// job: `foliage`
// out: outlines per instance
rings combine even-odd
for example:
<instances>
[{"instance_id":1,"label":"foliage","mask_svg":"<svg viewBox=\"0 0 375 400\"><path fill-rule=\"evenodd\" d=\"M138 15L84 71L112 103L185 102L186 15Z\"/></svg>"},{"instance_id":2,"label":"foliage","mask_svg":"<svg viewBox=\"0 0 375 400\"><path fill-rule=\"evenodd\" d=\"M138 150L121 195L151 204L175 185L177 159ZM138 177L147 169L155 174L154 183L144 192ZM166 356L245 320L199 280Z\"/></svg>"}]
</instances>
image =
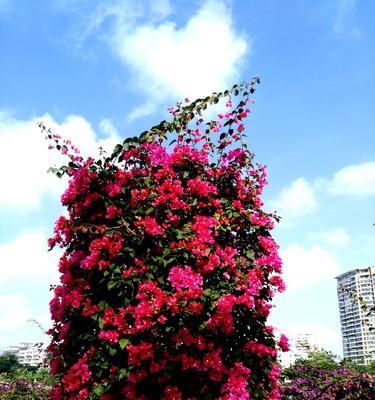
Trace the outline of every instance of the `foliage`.
<instances>
[{"instance_id":1,"label":"foliage","mask_svg":"<svg viewBox=\"0 0 375 400\"><path fill-rule=\"evenodd\" d=\"M41 400L49 398L49 393L53 384L53 380L50 375L48 370L44 368L41 368L31 371L24 367L20 367L9 373L0 374L0 399L15 400L23 399L28 400Z\"/></svg>"},{"instance_id":2,"label":"foliage","mask_svg":"<svg viewBox=\"0 0 375 400\"><path fill-rule=\"evenodd\" d=\"M297 360L293 366L285 369L282 373L282 377L284 381L281 388L284 400L353 400L355 399L362 400L374 398L375 392L374 386L375 382L374 376L364 372L358 372L357 368L352 366L346 362L336 362L334 355L331 353L323 351L317 351L310 354L307 359L303 359Z\"/></svg>"},{"instance_id":3,"label":"foliage","mask_svg":"<svg viewBox=\"0 0 375 400\"><path fill-rule=\"evenodd\" d=\"M299 358L295 361L294 365L283 370L283 375L289 379L293 379L299 377L299 370L304 369L308 373L309 369L313 370L316 368L324 370L328 372L333 371L338 368L338 364L336 360L336 356L332 353L324 350L317 350L309 353L306 359Z\"/></svg>"},{"instance_id":4,"label":"foliage","mask_svg":"<svg viewBox=\"0 0 375 400\"><path fill-rule=\"evenodd\" d=\"M375 375L375 361L374 361L368 365L361 365L351 362L347 359L343 359L339 364L341 366L347 369L349 369L359 373L366 373L371 375Z\"/></svg>"},{"instance_id":5,"label":"foliage","mask_svg":"<svg viewBox=\"0 0 375 400\"><path fill-rule=\"evenodd\" d=\"M0 373L8 373L13 371L19 367L20 365L15 355L13 354L2 354L4 355L0 355Z\"/></svg>"},{"instance_id":6,"label":"foliage","mask_svg":"<svg viewBox=\"0 0 375 400\"><path fill-rule=\"evenodd\" d=\"M288 349L285 336L278 341L267 321L274 292L284 290L278 248L270 233L278 216L262 211L261 193L267 182L264 166L252 163L254 155L246 148L243 122L250 112L251 96L258 78L252 81L192 102L187 99L170 110L172 122L164 121L137 137L129 138L115 147L111 156L102 155L100 159L83 159L71 143L41 126L54 147L70 157L69 165L51 169L58 177L67 174L71 181L61 200L69 213L56 221L55 234L49 241L50 247L57 245L66 249L59 263L61 282L54 290L54 297L50 305L54 325L50 331L52 341L49 347L52 372L61 380L52 393L53 399L199 399L245 400L250 399L279 400L277 348ZM226 110L214 120L205 123L201 112L226 97Z\"/></svg>"}]
</instances>

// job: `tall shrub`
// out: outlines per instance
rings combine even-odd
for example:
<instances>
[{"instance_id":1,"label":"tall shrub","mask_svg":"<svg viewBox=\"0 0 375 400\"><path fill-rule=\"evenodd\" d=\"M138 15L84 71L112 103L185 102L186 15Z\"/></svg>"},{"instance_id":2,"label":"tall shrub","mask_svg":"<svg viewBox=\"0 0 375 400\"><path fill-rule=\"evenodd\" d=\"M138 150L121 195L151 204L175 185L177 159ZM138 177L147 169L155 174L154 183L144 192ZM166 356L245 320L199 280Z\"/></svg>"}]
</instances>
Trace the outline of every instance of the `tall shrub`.
<instances>
[{"instance_id":1,"label":"tall shrub","mask_svg":"<svg viewBox=\"0 0 375 400\"><path fill-rule=\"evenodd\" d=\"M53 322L49 350L52 356L51 367L61 382L53 389L52 399L191 399L264 399L275 400L279 398L278 380L277 347L287 348L285 336L278 341L267 321L275 291L282 291L281 262L270 232L277 217L262 211L261 193L267 182L265 168L253 162L253 154L246 148L244 120L249 114L256 80L191 102L187 99L170 110L172 118L116 146L111 156L83 159L69 142L46 130L47 135L57 149L70 157L69 164L53 170L58 176L69 175L69 185L61 199L68 212L57 220L54 235L49 242L51 248L57 245L66 249L58 264L62 282L54 289L54 297L50 305ZM223 100L227 108L217 119L205 122L201 114L207 107Z\"/></svg>"}]
</instances>

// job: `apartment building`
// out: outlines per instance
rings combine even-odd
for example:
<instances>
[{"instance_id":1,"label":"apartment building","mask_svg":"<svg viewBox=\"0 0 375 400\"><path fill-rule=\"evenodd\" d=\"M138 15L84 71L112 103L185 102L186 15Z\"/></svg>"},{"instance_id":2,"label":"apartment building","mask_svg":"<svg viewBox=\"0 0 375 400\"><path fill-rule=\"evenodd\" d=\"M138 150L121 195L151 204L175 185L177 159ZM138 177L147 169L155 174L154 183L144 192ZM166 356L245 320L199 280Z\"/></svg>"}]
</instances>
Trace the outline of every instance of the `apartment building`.
<instances>
[{"instance_id":1,"label":"apartment building","mask_svg":"<svg viewBox=\"0 0 375 400\"><path fill-rule=\"evenodd\" d=\"M16 357L19 363L23 365L36 366L36 367L44 365L46 358L46 353L44 349L38 344L32 343L22 343L18 345L9 347L5 350L4 354L14 354Z\"/></svg>"},{"instance_id":2,"label":"apartment building","mask_svg":"<svg viewBox=\"0 0 375 400\"><path fill-rule=\"evenodd\" d=\"M337 281L337 289L340 317L343 346L343 357L358 364L367 365L375 360L375 314L374 310L375 302L375 267L367 267L354 269L347 272L336 277Z\"/></svg>"}]
</instances>

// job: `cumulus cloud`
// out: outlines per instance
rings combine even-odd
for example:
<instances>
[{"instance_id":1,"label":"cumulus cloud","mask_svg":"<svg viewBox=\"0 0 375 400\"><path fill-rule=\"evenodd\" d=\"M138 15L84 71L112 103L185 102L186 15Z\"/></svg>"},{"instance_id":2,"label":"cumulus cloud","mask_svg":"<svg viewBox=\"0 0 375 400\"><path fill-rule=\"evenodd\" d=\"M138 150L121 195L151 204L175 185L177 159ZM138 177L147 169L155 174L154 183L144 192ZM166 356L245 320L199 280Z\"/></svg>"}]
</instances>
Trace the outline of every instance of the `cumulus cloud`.
<instances>
[{"instance_id":1,"label":"cumulus cloud","mask_svg":"<svg viewBox=\"0 0 375 400\"><path fill-rule=\"evenodd\" d=\"M28 298L19 293L5 295L0 295L0 351L5 350L9 347L7 346L16 345L23 342L41 342L48 343L50 339L46 334L42 333L52 325L48 314L39 315L35 316L35 299L40 293L36 293L34 298ZM37 321L41 326L39 327L32 321ZM47 303L45 308L48 308Z\"/></svg>"},{"instance_id":2,"label":"cumulus cloud","mask_svg":"<svg viewBox=\"0 0 375 400\"><path fill-rule=\"evenodd\" d=\"M0 244L0 281L2 285L9 282L25 283L34 280L39 281L42 279L49 283L56 283L58 279L57 264L58 252L49 253L47 250L47 238L40 232L23 232L12 241Z\"/></svg>"},{"instance_id":3,"label":"cumulus cloud","mask_svg":"<svg viewBox=\"0 0 375 400\"><path fill-rule=\"evenodd\" d=\"M50 193L58 194L62 192L63 182L47 172L48 168L53 165L61 165L67 161L54 151L49 151L43 135L37 125L37 121L41 120L56 133L71 139L81 150L84 155L97 154L99 145L111 151L115 143L120 140L118 133L109 120L102 121L101 128L104 134L100 139L96 134L90 124L82 117L73 115L68 117L61 123L56 122L49 114L27 120L19 120L5 113L0 113L0 179L2 183L2 189L0 195L0 206L25 210L36 209L40 207L43 197Z\"/></svg>"},{"instance_id":4,"label":"cumulus cloud","mask_svg":"<svg viewBox=\"0 0 375 400\"><path fill-rule=\"evenodd\" d=\"M365 163L349 165L336 172L332 179L332 180L325 182L326 186L329 193L333 195L344 195L367 196L375 194L375 162L367 162Z\"/></svg>"},{"instance_id":5,"label":"cumulus cloud","mask_svg":"<svg viewBox=\"0 0 375 400\"><path fill-rule=\"evenodd\" d=\"M314 245L308 249L296 244L294 244L287 247L281 253L284 265L284 276L288 289L300 289L317 283L323 280L332 279L341 272L341 268L338 262L333 255L318 245Z\"/></svg>"},{"instance_id":6,"label":"cumulus cloud","mask_svg":"<svg viewBox=\"0 0 375 400\"><path fill-rule=\"evenodd\" d=\"M153 15L157 18L163 19L169 16L173 11L173 7L170 1L168 0L150 0L149 5L150 3L150 10L152 14Z\"/></svg>"},{"instance_id":7,"label":"cumulus cloud","mask_svg":"<svg viewBox=\"0 0 375 400\"><path fill-rule=\"evenodd\" d=\"M15 294L11 295L0 295L0 336L4 333L13 331L22 327L26 324L26 322L31 316L31 312L28 301L23 295Z\"/></svg>"},{"instance_id":8,"label":"cumulus cloud","mask_svg":"<svg viewBox=\"0 0 375 400\"><path fill-rule=\"evenodd\" d=\"M283 189L277 198L272 202L272 206L276 208L281 216L283 216L286 220L301 217L307 214L310 214L318 209L318 205L312 185L304 178L301 177L292 182L292 184L288 187Z\"/></svg>"},{"instance_id":9,"label":"cumulus cloud","mask_svg":"<svg viewBox=\"0 0 375 400\"><path fill-rule=\"evenodd\" d=\"M347 231L342 227L337 227L325 232L313 232L308 235L309 239L313 241L317 241L334 246L341 247L347 246L351 242L351 238Z\"/></svg>"},{"instance_id":10,"label":"cumulus cloud","mask_svg":"<svg viewBox=\"0 0 375 400\"><path fill-rule=\"evenodd\" d=\"M155 10L159 10L159 17L163 16L162 21L152 18L145 23L138 20L146 14L140 5L127 1L121 1L106 3L96 10L89 23L84 37L95 31L102 32L106 21L111 20L111 30L103 34L117 56L132 72L135 89L147 97L145 108L139 107L130 114L132 119L143 116L154 111L153 104L163 101L168 97L173 96L179 99L183 97L195 97L225 88L238 79L245 54L249 52L249 42L242 33L235 29L230 7L224 0L206 0L193 16L183 26L179 26L174 22L164 18L171 13L170 2L159 1L151 7L152 16L157 15Z\"/></svg>"}]
</instances>

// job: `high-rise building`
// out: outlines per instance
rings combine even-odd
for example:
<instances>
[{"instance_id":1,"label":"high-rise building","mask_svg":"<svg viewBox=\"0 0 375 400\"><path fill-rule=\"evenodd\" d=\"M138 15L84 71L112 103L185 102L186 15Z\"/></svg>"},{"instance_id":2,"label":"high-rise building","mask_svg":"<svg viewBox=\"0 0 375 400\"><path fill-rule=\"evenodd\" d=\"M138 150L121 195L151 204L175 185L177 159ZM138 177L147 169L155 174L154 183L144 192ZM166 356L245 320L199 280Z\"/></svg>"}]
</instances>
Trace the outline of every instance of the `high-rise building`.
<instances>
[{"instance_id":1,"label":"high-rise building","mask_svg":"<svg viewBox=\"0 0 375 400\"><path fill-rule=\"evenodd\" d=\"M358 364L367 365L375 360L375 314L374 310L375 302L375 267L367 267L365 268L360 268L349 271L337 277L337 288L343 346L343 357Z\"/></svg>"}]
</instances>

